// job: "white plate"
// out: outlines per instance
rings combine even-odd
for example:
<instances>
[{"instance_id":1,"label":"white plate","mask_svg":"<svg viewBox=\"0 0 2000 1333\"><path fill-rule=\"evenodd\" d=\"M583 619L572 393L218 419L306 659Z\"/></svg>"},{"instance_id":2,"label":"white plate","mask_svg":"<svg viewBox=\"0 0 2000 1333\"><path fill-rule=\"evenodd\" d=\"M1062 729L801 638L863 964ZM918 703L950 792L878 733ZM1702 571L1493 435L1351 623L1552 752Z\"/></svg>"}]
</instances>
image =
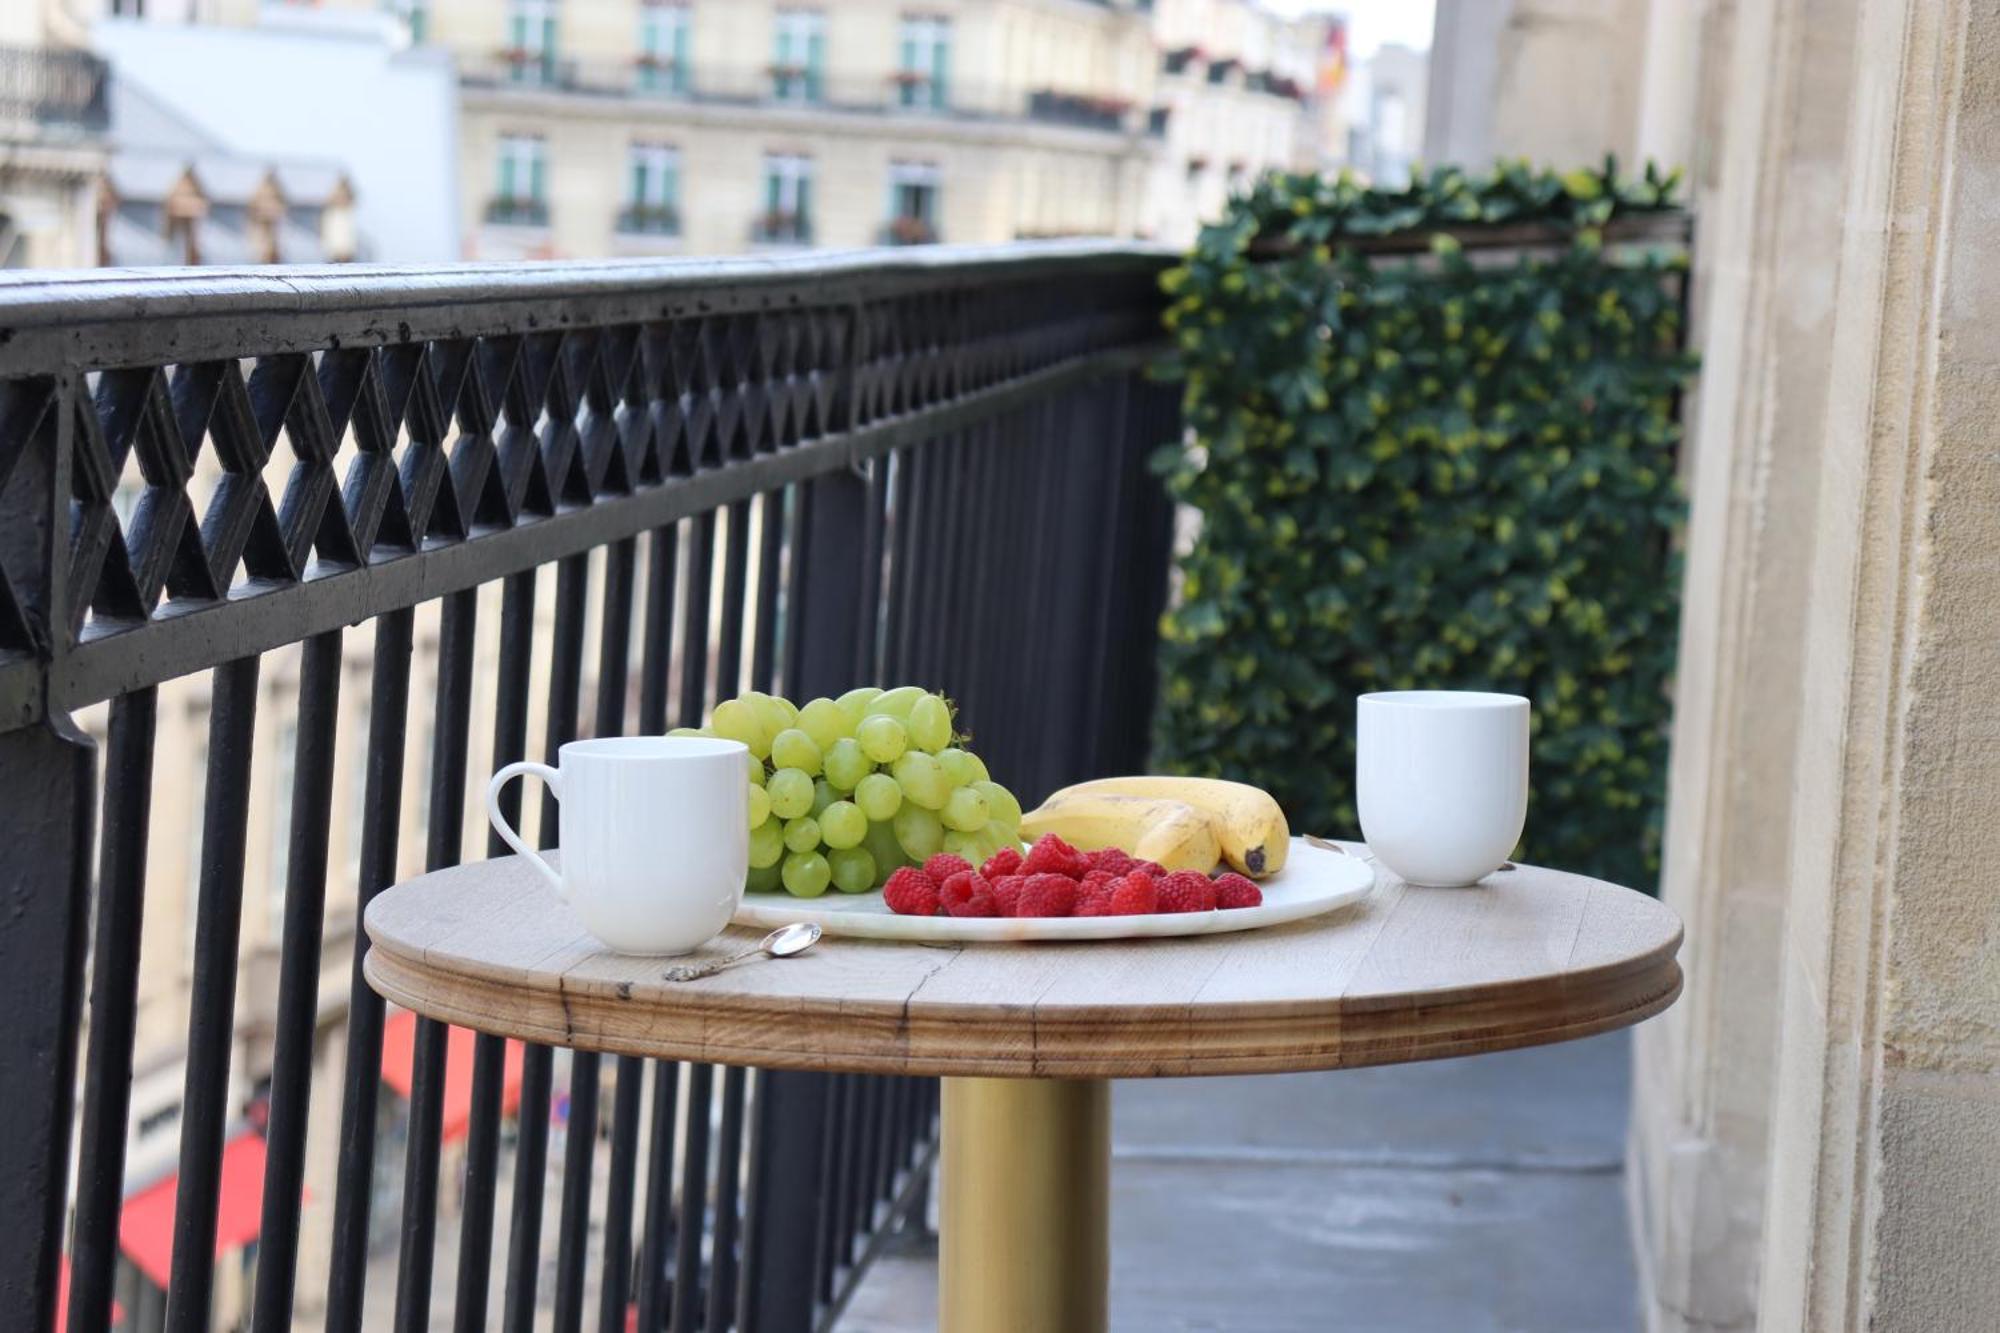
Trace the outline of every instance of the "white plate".
<instances>
[{"instance_id":1,"label":"white plate","mask_svg":"<svg viewBox=\"0 0 2000 1333\"><path fill-rule=\"evenodd\" d=\"M1208 912L1084 918L966 918L909 916L890 912L879 891L851 896L832 891L817 899L799 899L780 893L748 894L733 919L734 924L766 930L799 921L817 922L828 935L927 942L1086 940L1202 935L1254 929L1289 922L1331 911L1364 898L1376 882L1371 865L1358 857L1316 847L1295 836L1284 871L1260 884L1264 897L1261 906Z\"/></svg>"}]
</instances>

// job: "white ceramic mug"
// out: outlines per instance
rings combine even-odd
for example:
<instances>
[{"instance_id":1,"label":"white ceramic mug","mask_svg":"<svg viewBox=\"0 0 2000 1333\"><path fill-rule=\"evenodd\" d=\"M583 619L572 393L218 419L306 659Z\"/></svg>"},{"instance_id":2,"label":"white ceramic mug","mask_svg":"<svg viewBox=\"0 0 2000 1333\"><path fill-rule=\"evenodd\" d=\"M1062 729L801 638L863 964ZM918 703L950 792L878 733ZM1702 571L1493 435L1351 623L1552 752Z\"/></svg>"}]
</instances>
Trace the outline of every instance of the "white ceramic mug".
<instances>
[{"instance_id":1,"label":"white ceramic mug","mask_svg":"<svg viewBox=\"0 0 2000 1333\"><path fill-rule=\"evenodd\" d=\"M1398 691L1362 695L1357 708L1357 790L1360 824L1369 849L1378 861L1410 883L1425 886L1459 886L1474 883L1503 864L1519 840L1526 822L1529 765L1529 700L1516 695L1452 691Z\"/></svg>"},{"instance_id":2,"label":"white ceramic mug","mask_svg":"<svg viewBox=\"0 0 2000 1333\"><path fill-rule=\"evenodd\" d=\"M748 749L739 742L691 737L611 737L574 742L560 747L557 768L534 762L509 763L494 775L485 793L488 817L505 842L543 873L592 934L616 952L670 956L690 952L723 930L740 904L748 872ZM504 784L520 774L542 777L560 802L560 872L530 848L500 814L498 799Z\"/></svg>"}]
</instances>

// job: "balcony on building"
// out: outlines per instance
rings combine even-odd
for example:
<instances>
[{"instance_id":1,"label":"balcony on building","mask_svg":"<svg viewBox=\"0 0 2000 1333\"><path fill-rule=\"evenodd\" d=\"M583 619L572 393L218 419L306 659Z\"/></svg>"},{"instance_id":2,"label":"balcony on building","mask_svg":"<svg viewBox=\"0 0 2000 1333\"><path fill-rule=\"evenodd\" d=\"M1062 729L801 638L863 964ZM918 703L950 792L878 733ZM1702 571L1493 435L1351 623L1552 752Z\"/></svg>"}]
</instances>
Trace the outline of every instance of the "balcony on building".
<instances>
[{"instance_id":1,"label":"balcony on building","mask_svg":"<svg viewBox=\"0 0 2000 1333\"><path fill-rule=\"evenodd\" d=\"M108 125L109 65L89 52L0 46L0 128L10 125L29 125L44 132L61 131L90 134L102 132Z\"/></svg>"}]
</instances>

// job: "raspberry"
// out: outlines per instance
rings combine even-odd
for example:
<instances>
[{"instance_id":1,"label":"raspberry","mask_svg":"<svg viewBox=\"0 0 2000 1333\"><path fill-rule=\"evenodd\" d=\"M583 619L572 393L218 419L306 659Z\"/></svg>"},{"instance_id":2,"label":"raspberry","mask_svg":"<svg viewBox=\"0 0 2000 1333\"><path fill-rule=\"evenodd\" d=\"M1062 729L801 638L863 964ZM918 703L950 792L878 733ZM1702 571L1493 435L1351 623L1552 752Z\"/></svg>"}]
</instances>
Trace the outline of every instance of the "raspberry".
<instances>
[{"instance_id":1,"label":"raspberry","mask_svg":"<svg viewBox=\"0 0 2000 1333\"><path fill-rule=\"evenodd\" d=\"M1140 869L1156 880L1163 880L1169 873L1157 863L1151 861L1132 859L1125 868L1124 874L1133 869Z\"/></svg>"},{"instance_id":2,"label":"raspberry","mask_svg":"<svg viewBox=\"0 0 2000 1333\"><path fill-rule=\"evenodd\" d=\"M884 901L894 913L930 917L937 913L940 903L940 894L937 885L920 868L905 866L897 869L889 877L884 888Z\"/></svg>"},{"instance_id":3,"label":"raspberry","mask_svg":"<svg viewBox=\"0 0 2000 1333\"><path fill-rule=\"evenodd\" d=\"M1078 917L1097 917L1114 915L1112 896L1108 889L1101 887L1086 889L1081 893L1072 915Z\"/></svg>"},{"instance_id":4,"label":"raspberry","mask_svg":"<svg viewBox=\"0 0 2000 1333\"><path fill-rule=\"evenodd\" d=\"M949 853L940 852L933 855L922 865L923 872L942 888L950 878L960 873L973 871L973 867L965 858Z\"/></svg>"},{"instance_id":5,"label":"raspberry","mask_svg":"<svg viewBox=\"0 0 2000 1333\"><path fill-rule=\"evenodd\" d=\"M1087 856L1053 834L1045 834L1035 842L1020 867L1020 873L1030 876L1047 873L1061 874L1072 879L1080 878L1090 867Z\"/></svg>"},{"instance_id":6,"label":"raspberry","mask_svg":"<svg viewBox=\"0 0 2000 1333\"><path fill-rule=\"evenodd\" d=\"M1159 886L1158 897L1158 910L1164 913L1185 913L1212 910L1216 905L1216 887L1206 876L1192 871L1181 871L1165 876Z\"/></svg>"},{"instance_id":7,"label":"raspberry","mask_svg":"<svg viewBox=\"0 0 2000 1333\"><path fill-rule=\"evenodd\" d=\"M1121 877L1129 871L1134 863L1131 857L1122 849L1115 847L1108 847L1089 854L1089 861L1092 871L1104 871L1115 877Z\"/></svg>"},{"instance_id":8,"label":"raspberry","mask_svg":"<svg viewBox=\"0 0 2000 1333\"><path fill-rule=\"evenodd\" d=\"M1028 877L1019 894L1014 915L1021 917L1066 917L1073 914L1078 896L1078 884L1065 875L1053 873L1039 873Z\"/></svg>"},{"instance_id":9,"label":"raspberry","mask_svg":"<svg viewBox=\"0 0 2000 1333\"><path fill-rule=\"evenodd\" d=\"M1022 863L1021 853L1013 847L1006 847L998 851L984 863L980 870L981 875L990 882L1005 876L1011 876L1018 872Z\"/></svg>"},{"instance_id":10,"label":"raspberry","mask_svg":"<svg viewBox=\"0 0 2000 1333\"><path fill-rule=\"evenodd\" d=\"M1239 874L1232 872L1221 875L1214 883L1216 906L1220 909L1230 909L1260 906L1264 898L1258 886L1247 878Z\"/></svg>"},{"instance_id":11,"label":"raspberry","mask_svg":"<svg viewBox=\"0 0 2000 1333\"><path fill-rule=\"evenodd\" d=\"M1092 869L1083 876L1080 882L1082 891L1086 893L1100 886L1109 885L1121 876L1116 873L1101 869Z\"/></svg>"},{"instance_id":12,"label":"raspberry","mask_svg":"<svg viewBox=\"0 0 2000 1333\"><path fill-rule=\"evenodd\" d=\"M996 910L995 914L1004 917L1016 916L1019 896L1027 878L1017 874L1009 874L990 880L991 893Z\"/></svg>"},{"instance_id":13,"label":"raspberry","mask_svg":"<svg viewBox=\"0 0 2000 1333\"><path fill-rule=\"evenodd\" d=\"M1151 876L1141 870L1135 870L1114 883L1110 892L1110 913L1114 915L1143 915L1158 912L1161 908L1158 886Z\"/></svg>"},{"instance_id":14,"label":"raspberry","mask_svg":"<svg viewBox=\"0 0 2000 1333\"><path fill-rule=\"evenodd\" d=\"M968 869L957 873L946 880L940 891L940 898L947 913L954 917L990 917L998 915L988 882L974 871Z\"/></svg>"}]
</instances>

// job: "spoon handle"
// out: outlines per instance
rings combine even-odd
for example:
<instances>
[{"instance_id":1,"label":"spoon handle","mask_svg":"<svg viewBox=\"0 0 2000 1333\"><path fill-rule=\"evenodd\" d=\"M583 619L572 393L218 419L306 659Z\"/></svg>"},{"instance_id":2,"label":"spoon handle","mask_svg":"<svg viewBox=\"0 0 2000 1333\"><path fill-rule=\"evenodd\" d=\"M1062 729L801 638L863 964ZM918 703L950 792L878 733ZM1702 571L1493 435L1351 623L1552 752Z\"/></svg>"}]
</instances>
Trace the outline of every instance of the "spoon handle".
<instances>
[{"instance_id":1,"label":"spoon handle","mask_svg":"<svg viewBox=\"0 0 2000 1333\"><path fill-rule=\"evenodd\" d=\"M744 960L758 953L760 948L751 948L734 955L697 964L676 966L665 970L664 979L673 982L687 982L703 978L733 964Z\"/></svg>"}]
</instances>

